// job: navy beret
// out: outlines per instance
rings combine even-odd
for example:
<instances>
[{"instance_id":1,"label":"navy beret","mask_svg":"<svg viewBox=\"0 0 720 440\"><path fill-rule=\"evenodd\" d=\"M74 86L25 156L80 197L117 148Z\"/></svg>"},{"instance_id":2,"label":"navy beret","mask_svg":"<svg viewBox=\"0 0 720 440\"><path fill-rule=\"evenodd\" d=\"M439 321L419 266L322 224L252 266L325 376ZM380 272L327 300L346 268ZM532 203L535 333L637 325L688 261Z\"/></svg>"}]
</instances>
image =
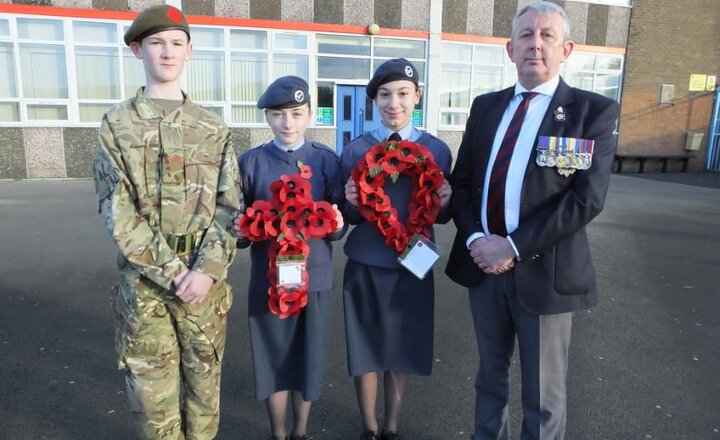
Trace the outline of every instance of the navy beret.
<instances>
[{"instance_id":1,"label":"navy beret","mask_svg":"<svg viewBox=\"0 0 720 440\"><path fill-rule=\"evenodd\" d=\"M190 31L188 23L185 17L180 10L172 6L166 5L157 5L143 10L134 20L124 35L124 41L128 46L133 42L141 42L143 38L162 31L171 30L183 30L188 36L188 41L190 38Z\"/></svg>"},{"instance_id":2,"label":"navy beret","mask_svg":"<svg viewBox=\"0 0 720 440\"><path fill-rule=\"evenodd\" d=\"M285 76L277 79L272 83L268 87L260 97L257 102L257 107L261 109L272 108L288 108L300 106L310 101L309 87L306 81L299 77L295 76Z\"/></svg>"},{"instance_id":3,"label":"navy beret","mask_svg":"<svg viewBox=\"0 0 720 440\"><path fill-rule=\"evenodd\" d=\"M386 83L399 80L408 80L418 84L418 71L412 63L403 58L397 58L388 60L379 66L376 70L366 89L366 93L369 98L375 99L379 87Z\"/></svg>"}]
</instances>

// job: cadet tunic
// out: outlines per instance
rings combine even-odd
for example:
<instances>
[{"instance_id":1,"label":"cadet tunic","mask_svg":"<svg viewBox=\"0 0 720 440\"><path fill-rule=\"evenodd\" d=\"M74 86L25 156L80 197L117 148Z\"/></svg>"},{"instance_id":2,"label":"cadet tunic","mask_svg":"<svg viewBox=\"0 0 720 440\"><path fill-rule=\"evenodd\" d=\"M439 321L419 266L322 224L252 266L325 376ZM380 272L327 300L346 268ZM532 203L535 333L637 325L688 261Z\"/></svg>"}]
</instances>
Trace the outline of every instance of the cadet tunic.
<instances>
[{"instance_id":1,"label":"cadet tunic","mask_svg":"<svg viewBox=\"0 0 720 440\"><path fill-rule=\"evenodd\" d=\"M344 247L348 260L345 267L343 287L348 363L348 371L351 376L358 376L369 372L386 371L423 375L430 375L432 368L434 317L434 280L432 271L421 281L397 262L398 253L386 245L384 237L375 226L365 221L355 206L345 203L343 213L347 221L355 226L349 234ZM379 130L354 139L344 150L341 159L344 180L349 179L351 171L366 151L379 142ZM451 154L448 146L442 140L413 128L408 139L426 146L445 175L449 175L451 163ZM390 196L400 221L407 220L412 181L408 176L401 175L395 184L388 178L382 188ZM449 221L449 213L446 207L440 214L436 222L443 223Z\"/></svg>"},{"instance_id":2,"label":"cadet tunic","mask_svg":"<svg viewBox=\"0 0 720 440\"><path fill-rule=\"evenodd\" d=\"M268 242L253 242L251 248L251 273L248 297L250 335L253 360L256 399L263 400L276 391L295 390L301 392L305 401L314 401L320 397L328 350L333 298L332 241L342 238L345 228L324 238L308 240L310 251L307 267L310 279L308 290L308 303L299 316L282 319L270 312L268 305ZM306 142L299 148L291 152L284 151L271 141L259 147L249 150L238 159L242 177L242 189L246 205L250 206L256 200L271 200L270 184L284 175L298 173L297 160L312 168L311 179L313 200L324 200L337 205L342 202L344 191L338 157L329 147L313 142ZM250 240L239 240L240 247L249 246Z\"/></svg>"}]
</instances>

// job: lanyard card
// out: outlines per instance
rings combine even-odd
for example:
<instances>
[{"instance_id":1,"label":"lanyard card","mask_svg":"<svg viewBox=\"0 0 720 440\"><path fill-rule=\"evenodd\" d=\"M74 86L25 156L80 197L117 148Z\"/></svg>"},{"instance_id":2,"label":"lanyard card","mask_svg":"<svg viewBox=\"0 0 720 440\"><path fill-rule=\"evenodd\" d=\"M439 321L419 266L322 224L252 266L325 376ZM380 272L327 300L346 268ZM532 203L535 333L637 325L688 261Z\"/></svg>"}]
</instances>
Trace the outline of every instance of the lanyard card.
<instances>
[{"instance_id":1,"label":"lanyard card","mask_svg":"<svg viewBox=\"0 0 720 440\"><path fill-rule=\"evenodd\" d=\"M275 263L277 268L277 287L296 287L304 284L304 275L306 268L306 258L302 255L292 255L290 256L278 256Z\"/></svg>"},{"instance_id":2,"label":"lanyard card","mask_svg":"<svg viewBox=\"0 0 720 440\"><path fill-rule=\"evenodd\" d=\"M423 279L440 257L440 253L437 246L423 235L415 234L408 244L407 248L398 258L398 262L418 278Z\"/></svg>"}]
</instances>

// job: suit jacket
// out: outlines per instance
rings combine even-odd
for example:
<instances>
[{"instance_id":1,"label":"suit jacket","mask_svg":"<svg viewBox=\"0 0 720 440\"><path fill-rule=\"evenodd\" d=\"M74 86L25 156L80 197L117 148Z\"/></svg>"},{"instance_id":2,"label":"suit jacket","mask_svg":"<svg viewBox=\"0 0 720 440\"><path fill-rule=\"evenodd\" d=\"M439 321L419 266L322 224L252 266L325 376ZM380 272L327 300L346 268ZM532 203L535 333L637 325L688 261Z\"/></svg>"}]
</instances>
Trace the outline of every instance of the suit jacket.
<instances>
[{"instance_id":1,"label":"suit jacket","mask_svg":"<svg viewBox=\"0 0 720 440\"><path fill-rule=\"evenodd\" d=\"M591 167L587 170L579 170L567 177L560 175L554 167L537 166L535 147L528 162L521 191L519 226L510 235L518 250L519 259L509 274L514 277L517 294L521 303L528 311L539 314L563 313L593 306L597 301L595 274L586 233L585 226L602 211L608 187L615 147L612 134L619 111L617 102L597 94L570 87L561 79L538 131L538 136L560 136L595 140ZM467 288L477 285L485 275L473 262L465 243L471 233L482 232L481 209L484 180L496 131L505 110L514 94L514 87L499 91L479 96L474 100L450 181L453 189L451 208L457 231L446 272L451 279ZM566 118L562 121L556 121L552 111L562 105Z\"/></svg>"}]
</instances>

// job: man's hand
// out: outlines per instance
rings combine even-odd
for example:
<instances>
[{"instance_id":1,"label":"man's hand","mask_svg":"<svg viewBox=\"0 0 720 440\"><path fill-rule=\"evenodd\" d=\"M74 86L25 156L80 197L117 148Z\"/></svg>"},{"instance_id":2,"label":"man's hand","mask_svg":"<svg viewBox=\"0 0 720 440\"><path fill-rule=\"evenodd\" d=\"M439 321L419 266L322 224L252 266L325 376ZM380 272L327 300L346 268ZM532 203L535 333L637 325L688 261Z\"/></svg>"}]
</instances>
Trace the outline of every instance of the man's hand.
<instances>
[{"instance_id":1,"label":"man's hand","mask_svg":"<svg viewBox=\"0 0 720 440\"><path fill-rule=\"evenodd\" d=\"M451 186L447 180L445 178L440 188L436 192L440 199L441 207L446 206L449 202L451 198L452 192Z\"/></svg>"},{"instance_id":2,"label":"man's hand","mask_svg":"<svg viewBox=\"0 0 720 440\"><path fill-rule=\"evenodd\" d=\"M507 271L514 267L515 254L508 240L504 237L496 235L479 238L473 241L470 246L470 255L474 262L485 274L499 274Z\"/></svg>"},{"instance_id":3,"label":"man's hand","mask_svg":"<svg viewBox=\"0 0 720 440\"><path fill-rule=\"evenodd\" d=\"M355 206L359 206L358 199L358 195L357 186L355 182L352 178L349 178L345 185L345 198L351 205Z\"/></svg>"},{"instance_id":4,"label":"man's hand","mask_svg":"<svg viewBox=\"0 0 720 440\"><path fill-rule=\"evenodd\" d=\"M179 284L176 284L176 295L184 302L190 304L199 304L205 299L214 281L212 278L204 274L193 270L187 273L182 279Z\"/></svg>"}]
</instances>

